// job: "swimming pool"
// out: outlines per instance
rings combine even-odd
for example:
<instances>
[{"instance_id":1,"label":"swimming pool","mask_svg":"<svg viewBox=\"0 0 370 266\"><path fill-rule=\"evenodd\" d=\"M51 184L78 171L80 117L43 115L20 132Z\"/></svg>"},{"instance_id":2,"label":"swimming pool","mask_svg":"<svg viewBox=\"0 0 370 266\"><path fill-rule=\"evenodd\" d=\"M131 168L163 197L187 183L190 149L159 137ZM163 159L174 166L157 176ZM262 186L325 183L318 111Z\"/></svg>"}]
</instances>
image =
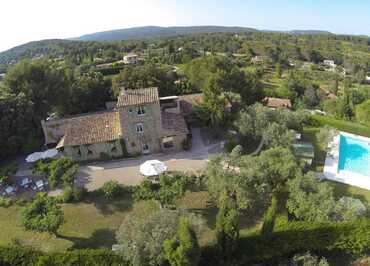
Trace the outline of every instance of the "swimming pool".
<instances>
[{"instance_id":1,"label":"swimming pool","mask_svg":"<svg viewBox=\"0 0 370 266\"><path fill-rule=\"evenodd\" d=\"M347 135L340 134L340 139L339 158L338 171L347 171L370 177L370 141L368 141L364 138L358 137L354 137Z\"/></svg>"}]
</instances>

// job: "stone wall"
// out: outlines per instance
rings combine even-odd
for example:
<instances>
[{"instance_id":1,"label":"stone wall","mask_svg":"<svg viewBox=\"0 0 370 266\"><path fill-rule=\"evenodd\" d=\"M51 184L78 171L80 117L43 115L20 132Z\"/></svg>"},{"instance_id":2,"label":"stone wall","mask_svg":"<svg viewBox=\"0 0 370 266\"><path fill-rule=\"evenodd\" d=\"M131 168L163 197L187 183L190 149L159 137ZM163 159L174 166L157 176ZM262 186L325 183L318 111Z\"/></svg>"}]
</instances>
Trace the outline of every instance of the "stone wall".
<instances>
[{"instance_id":1,"label":"stone wall","mask_svg":"<svg viewBox=\"0 0 370 266\"><path fill-rule=\"evenodd\" d=\"M106 142L87 145L76 146L72 147L64 147L64 155L72 158L73 160L78 161L102 160L104 160L111 158L118 158L124 156L124 152L121 144L119 139L114 141Z\"/></svg>"},{"instance_id":2,"label":"stone wall","mask_svg":"<svg viewBox=\"0 0 370 266\"><path fill-rule=\"evenodd\" d=\"M143 153L143 145L145 144L149 145L150 153L156 153L161 151L161 145L160 141L161 131L161 121L160 106L158 102L148 104L141 106L145 108L145 115L138 115L137 112L139 106L130 106L124 107L119 109L120 119L122 130L122 134L126 144L127 152L132 155L139 154ZM136 125L142 122L144 131L142 133L138 133L136 129Z\"/></svg>"}]
</instances>

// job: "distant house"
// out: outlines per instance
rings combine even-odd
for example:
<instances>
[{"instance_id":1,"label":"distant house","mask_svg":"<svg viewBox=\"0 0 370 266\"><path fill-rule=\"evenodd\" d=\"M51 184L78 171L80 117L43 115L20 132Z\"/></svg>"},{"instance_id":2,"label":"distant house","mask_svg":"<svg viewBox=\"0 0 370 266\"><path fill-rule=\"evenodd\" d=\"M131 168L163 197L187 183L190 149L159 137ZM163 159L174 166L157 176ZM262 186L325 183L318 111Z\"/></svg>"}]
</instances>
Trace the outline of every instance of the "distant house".
<instances>
[{"instance_id":1,"label":"distant house","mask_svg":"<svg viewBox=\"0 0 370 266\"><path fill-rule=\"evenodd\" d=\"M337 96L335 94L324 88L322 88L322 90L325 94L325 97L328 99L337 99Z\"/></svg>"},{"instance_id":2,"label":"distant house","mask_svg":"<svg viewBox=\"0 0 370 266\"><path fill-rule=\"evenodd\" d=\"M296 64L294 60L290 59L288 60L289 66L293 67L297 65Z\"/></svg>"},{"instance_id":3,"label":"distant house","mask_svg":"<svg viewBox=\"0 0 370 266\"><path fill-rule=\"evenodd\" d=\"M186 140L188 132L188 128L180 109L179 101L177 96L159 98L157 88L145 88L147 89L127 90L123 89L113 110L109 110L97 113L92 113L61 119L52 119L41 122L45 138L45 144L57 144L56 148L65 155L77 161L83 161L119 157L129 154L129 155L144 154L180 150L183 148L182 143ZM111 108L111 103L106 107Z\"/></svg>"},{"instance_id":4,"label":"distant house","mask_svg":"<svg viewBox=\"0 0 370 266\"><path fill-rule=\"evenodd\" d=\"M125 55L123 58L123 60L124 64L137 64L139 62L139 58L137 54L127 54L129 55Z\"/></svg>"},{"instance_id":5,"label":"distant house","mask_svg":"<svg viewBox=\"0 0 370 266\"><path fill-rule=\"evenodd\" d=\"M267 98L264 98L263 102L267 107L274 108L291 108L292 106L291 102L289 99L275 98L269 97L265 97Z\"/></svg>"},{"instance_id":6,"label":"distant house","mask_svg":"<svg viewBox=\"0 0 370 266\"><path fill-rule=\"evenodd\" d=\"M336 65L334 60L324 60L323 63L325 66L332 68L336 68L338 66Z\"/></svg>"},{"instance_id":7,"label":"distant house","mask_svg":"<svg viewBox=\"0 0 370 266\"><path fill-rule=\"evenodd\" d=\"M255 64L260 64L264 62L265 60L265 58L261 56L255 55L257 56L254 56L251 60L252 63Z\"/></svg>"},{"instance_id":8,"label":"distant house","mask_svg":"<svg viewBox=\"0 0 370 266\"><path fill-rule=\"evenodd\" d=\"M113 67L113 63L102 63L104 64L100 64L96 65L96 68L99 69L103 69L112 68Z\"/></svg>"},{"instance_id":9,"label":"distant house","mask_svg":"<svg viewBox=\"0 0 370 266\"><path fill-rule=\"evenodd\" d=\"M315 65L315 64L311 62L304 62L302 65L302 69L303 69L307 70L313 68L311 67Z\"/></svg>"}]
</instances>

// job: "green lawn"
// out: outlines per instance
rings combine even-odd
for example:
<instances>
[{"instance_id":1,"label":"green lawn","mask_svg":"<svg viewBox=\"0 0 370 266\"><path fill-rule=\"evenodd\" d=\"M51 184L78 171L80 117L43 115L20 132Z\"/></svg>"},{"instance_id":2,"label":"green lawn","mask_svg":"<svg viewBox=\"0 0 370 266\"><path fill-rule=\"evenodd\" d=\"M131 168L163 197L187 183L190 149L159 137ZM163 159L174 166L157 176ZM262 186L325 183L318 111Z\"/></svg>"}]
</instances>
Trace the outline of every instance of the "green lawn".
<instances>
[{"instance_id":1,"label":"green lawn","mask_svg":"<svg viewBox=\"0 0 370 266\"><path fill-rule=\"evenodd\" d=\"M335 196L338 198L342 196L349 196L358 198L364 202L370 204L370 190L364 189L357 187L337 182L333 181L326 181L331 184L334 189Z\"/></svg>"},{"instance_id":2,"label":"green lawn","mask_svg":"<svg viewBox=\"0 0 370 266\"><path fill-rule=\"evenodd\" d=\"M340 120L327 116L313 115L312 118L321 126L325 126L325 125L333 127L339 130L363 136L370 137L370 125L368 126L363 125L355 122L351 122L342 120Z\"/></svg>"},{"instance_id":3,"label":"green lawn","mask_svg":"<svg viewBox=\"0 0 370 266\"><path fill-rule=\"evenodd\" d=\"M128 196L109 202L101 198L88 200L86 202L69 204L62 205L65 217L65 222L58 232L59 236L55 237L45 233L28 232L24 230L21 221L21 207L16 205L6 208L0 208L0 245L8 245L16 240L22 244L46 251L56 251L65 250L73 248L85 248L89 247L93 248L104 247L110 248L115 240L115 232L119 227L124 217L134 211L139 212L148 211L156 207L150 202L144 202L134 203Z\"/></svg>"},{"instance_id":4,"label":"green lawn","mask_svg":"<svg viewBox=\"0 0 370 266\"><path fill-rule=\"evenodd\" d=\"M0 208L0 246L12 244L15 240L26 246L30 246L45 251L59 251L71 249L90 248L110 248L115 242L115 233L118 229L124 217L133 213L145 216L159 208L156 202L150 201L141 201L136 203L127 195L118 199L110 201L100 198L92 198L80 203L63 204L62 206L65 217L65 222L58 232L58 237L52 236L46 233L37 233L24 230L21 221L21 211L22 207L15 205L8 208ZM187 191L184 196L177 202L177 206L181 209L185 209L203 217L205 221L205 226L200 239L201 246L214 242L214 233L217 210L207 191L195 192ZM241 227L243 235L252 232L256 232L260 229L261 214L241 215Z\"/></svg>"}]
</instances>

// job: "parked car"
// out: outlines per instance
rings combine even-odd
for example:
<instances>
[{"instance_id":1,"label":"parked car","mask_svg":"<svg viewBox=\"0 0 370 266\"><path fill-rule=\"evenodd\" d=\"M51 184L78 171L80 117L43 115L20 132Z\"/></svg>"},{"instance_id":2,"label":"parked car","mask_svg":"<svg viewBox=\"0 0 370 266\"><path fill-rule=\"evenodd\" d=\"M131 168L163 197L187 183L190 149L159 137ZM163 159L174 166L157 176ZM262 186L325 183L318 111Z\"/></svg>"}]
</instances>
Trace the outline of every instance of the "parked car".
<instances>
[{"instance_id":1,"label":"parked car","mask_svg":"<svg viewBox=\"0 0 370 266\"><path fill-rule=\"evenodd\" d=\"M28 188L32 183L32 180L29 178L23 178L20 183L20 186L24 188Z\"/></svg>"}]
</instances>

